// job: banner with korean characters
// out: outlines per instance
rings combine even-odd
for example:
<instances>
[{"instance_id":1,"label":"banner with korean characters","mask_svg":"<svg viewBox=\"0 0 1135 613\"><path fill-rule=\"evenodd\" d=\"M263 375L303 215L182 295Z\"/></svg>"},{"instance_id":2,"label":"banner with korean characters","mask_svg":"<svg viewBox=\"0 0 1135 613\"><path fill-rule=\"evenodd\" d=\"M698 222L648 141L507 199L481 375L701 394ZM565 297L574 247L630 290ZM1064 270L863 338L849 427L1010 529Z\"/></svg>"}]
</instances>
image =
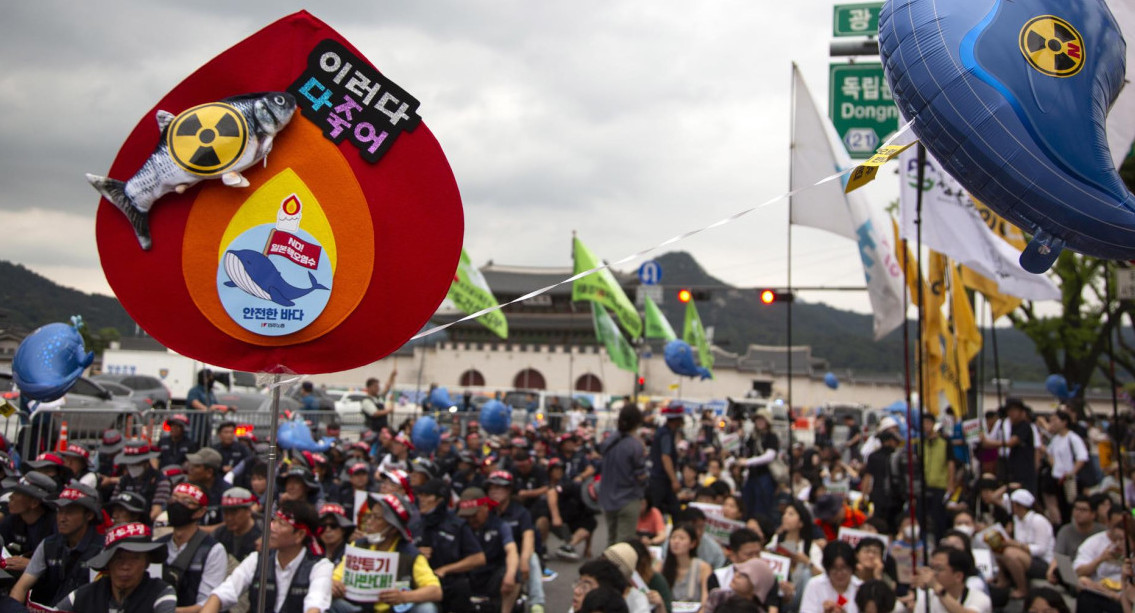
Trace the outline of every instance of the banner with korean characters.
<instances>
[{"instance_id":1,"label":"banner with korean characters","mask_svg":"<svg viewBox=\"0 0 1135 613\"><path fill-rule=\"evenodd\" d=\"M373 603L378 601L381 592L399 588L394 580L398 566L399 554L395 552L384 552L362 549L348 544L344 554L344 563L343 582L346 588L346 597L353 602Z\"/></svg>"}]
</instances>

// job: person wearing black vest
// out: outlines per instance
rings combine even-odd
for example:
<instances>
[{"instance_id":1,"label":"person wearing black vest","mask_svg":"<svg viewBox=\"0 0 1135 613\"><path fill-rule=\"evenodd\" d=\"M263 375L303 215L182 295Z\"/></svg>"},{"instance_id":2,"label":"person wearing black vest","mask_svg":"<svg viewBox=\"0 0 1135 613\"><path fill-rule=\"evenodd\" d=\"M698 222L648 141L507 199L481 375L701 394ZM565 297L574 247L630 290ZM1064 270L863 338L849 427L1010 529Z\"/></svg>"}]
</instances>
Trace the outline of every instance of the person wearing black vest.
<instances>
[{"instance_id":1,"label":"person wearing black vest","mask_svg":"<svg viewBox=\"0 0 1135 613\"><path fill-rule=\"evenodd\" d=\"M281 502L272 522L267 540L272 569L266 586L261 586L259 578L259 552L250 554L212 594L205 603L201 613L218 613L233 606L241 594L249 592L250 611L257 611L261 596L271 605L265 609L279 613L320 613L331 607L331 588L333 565L323 557L323 549L314 535L319 526L318 517L314 508L306 502L289 500Z\"/></svg>"},{"instance_id":2,"label":"person wearing black vest","mask_svg":"<svg viewBox=\"0 0 1135 613\"><path fill-rule=\"evenodd\" d=\"M142 496L145 500L151 520L161 514L168 500L172 487L169 479L152 465L151 460L158 456L157 452L142 440L135 440L128 443L116 457L115 464L123 468L125 473L119 477L111 498L123 492L133 492Z\"/></svg>"},{"instance_id":3,"label":"person wearing black vest","mask_svg":"<svg viewBox=\"0 0 1135 613\"><path fill-rule=\"evenodd\" d=\"M16 600L22 603L31 589L30 600L44 606L51 606L61 597L89 582L89 571L84 563L92 558L102 550L102 539L96 532L95 525L103 518L97 492L94 488L73 480L57 498L48 502L57 508L56 517L58 532L46 538L36 549L25 571L9 594Z\"/></svg>"},{"instance_id":4,"label":"person wearing black vest","mask_svg":"<svg viewBox=\"0 0 1135 613\"><path fill-rule=\"evenodd\" d=\"M441 582L443 593L443 610L452 611L468 608L472 591L467 571L483 566L486 560L481 546L469 525L450 512L446 506L449 496L449 488L442 479L433 479L416 490L423 520L423 534L413 534L415 547L428 558L430 565Z\"/></svg>"},{"instance_id":5,"label":"person wearing black vest","mask_svg":"<svg viewBox=\"0 0 1135 613\"><path fill-rule=\"evenodd\" d=\"M30 472L14 483L5 482L5 491L11 492L9 503L9 514L0 521L0 537L11 556L3 560L2 568L13 575L23 572L35 550L45 538L55 533L56 523L53 510L45 502L59 491L56 482L52 478L37 472Z\"/></svg>"},{"instance_id":6,"label":"person wearing black vest","mask_svg":"<svg viewBox=\"0 0 1135 613\"><path fill-rule=\"evenodd\" d=\"M156 540L166 546L166 557L163 569L163 579L176 588L178 613L196 613L214 588L224 580L227 567L227 553L222 545L201 529L197 523L205 513L209 499L201 487L188 483L181 483L175 487L167 507L169 523L174 532Z\"/></svg>"},{"instance_id":7,"label":"person wearing black vest","mask_svg":"<svg viewBox=\"0 0 1135 613\"><path fill-rule=\"evenodd\" d=\"M342 506L348 519L353 523L358 521L357 512L365 507L370 494L377 491L377 484L372 481L370 465L366 461L348 461L346 471L348 475L348 482L341 484L332 499Z\"/></svg>"},{"instance_id":8,"label":"person wearing black vest","mask_svg":"<svg viewBox=\"0 0 1135 613\"><path fill-rule=\"evenodd\" d=\"M150 563L160 563L164 557L164 545L152 541L152 534L149 527L142 523L121 524L109 529L103 542L104 550L88 561L89 568L105 572L98 580L83 586L65 596L54 605L57 610L79 613L175 613L176 597L173 588L161 580L148 577L147 570Z\"/></svg>"},{"instance_id":9,"label":"person wearing black vest","mask_svg":"<svg viewBox=\"0 0 1135 613\"><path fill-rule=\"evenodd\" d=\"M490 475L486 482L488 486L488 497L498 504L494 512L510 527L519 552L519 571L521 584L527 584L530 610L536 613L543 613L545 600L543 588L543 575L539 557L536 553L537 538L534 523L527 509L521 505L512 503L513 487L513 475L506 471L496 471Z\"/></svg>"},{"instance_id":10,"label":"person wearing black vest","mask_svg":"<svg viewBox=\"0 0 1135 613\"><path fill-rule=\"evenodd\" d=\"M442 599L442 589L440 581L431 568L428 561L413 544L408 525L410 513L398 497L388 494L376 496L370 510L362 519L360 528L366 536L352 544L356 547L377 551L399 553L395 581L408 584L409 588L405 590L392 589L380 592L378 603L372 606L361 603L352 603L371 609L377 613L389 613L393 605L413 604L410 613L436 612L436 605L426 603L440 603ZM333 594L341 598L345 593L345 588L341 582L346 564L344 560L336 566L333 576Z\"/></svg>"},{"instance_id":11,"label":"person wearing black vest","mask_svg":"<svg viewBox=\"0 0 1135 613\"><path fill-rule=\"evenodd\" d=\"M219 453L222 459L221 471L227 473L231 471L244 461L251 458L253 452L248 446L237 440L235 435L236 423L232 421L224 421L217 428L218 443L211 447Z\"/></svg>"},{"instance_id":12,"label":"person wearing black vest","mask_svg":"<svg viewBox=\"0 0 1135 613\"><path fill-rule=\"evenodd\" d=\"M384 428L388 427L388 416L393 413L393 407L388 408L384 406L382 399L390 390L398 371L394 369L390 374L384 389L377 378L368 378L365 383L365 388L367 395L361 402L361 410L365 417L367 427L374 432L379 432Z\"/></svg>"},{"instance_id":13,"label":"person wearing black vest","mask_svg":"<svg viewBox=\"0 0 1135 613\"><path fill-rule=\"evenodd\" d=\"M256 550L256 542L260 539L262 532L260 527L254 520L251 508L258 500L247 488L229 488L224 492L221 502L221 506L224 524L212 533L213 538L223 546L229 555L233 556L238 562L244 560L248 555Z\"/></svg>"},{"instance_id":14,"label":"person wearing black vest","mask_svg":"<svg viewBox=\"0 0 1135 613\"><path fill-rule=\"evenodd\" d=\"M152 523L149 512L147 511L145 499L139 494L133 492L125 491L117 494L110 498L103 508L106 514L111 518L112 524L131 523L140 522L148 525Z\"/></svg>"},{"instance_id":15,"label":"person wearing black vest","mask_svg":"<svg viewBox=\"0 0 1135 613\"><path fill-rule=\"evenodd\" d=\"M510 613L519 594L518 574L519 564L519 552L510 527L493 510L497 505L482 489L474 487L465 489L460 498L459 515L465 518L483 548L486 558L486 564L469 572L474 595L486 597L495 602L501 602L501 613Z\"/></svg>"},{"instance_id":16,"label":"person wearing black vest","mask_svg":"<svg viewBox=\"0 0 1135 613\"><path fill-rule=\"evenodd\" d=\"M160 451L159 466L180 465L184 464L188 455L196 452L199 448L199 443L186 436L186 431L190 424L189 418L183 414L175 414L166 420L169 427L169 434L162 435L157 446Z\"/></svg>"},{"instance_id":17,"label":"person wearing black vest","mask_svg":"<svg viewBox=\"0 0 1135 613\"><path fill-rule=\"evenodd\" d=\"M109 429L104 431L100 445L97 450L97 472L100 476L100 482L98 487L101 499L108 499L112 494L119 480L118 472L115 466L115 458L122 450L125 444L121 432L115 429Z\"/></svg>"}]
</instances>

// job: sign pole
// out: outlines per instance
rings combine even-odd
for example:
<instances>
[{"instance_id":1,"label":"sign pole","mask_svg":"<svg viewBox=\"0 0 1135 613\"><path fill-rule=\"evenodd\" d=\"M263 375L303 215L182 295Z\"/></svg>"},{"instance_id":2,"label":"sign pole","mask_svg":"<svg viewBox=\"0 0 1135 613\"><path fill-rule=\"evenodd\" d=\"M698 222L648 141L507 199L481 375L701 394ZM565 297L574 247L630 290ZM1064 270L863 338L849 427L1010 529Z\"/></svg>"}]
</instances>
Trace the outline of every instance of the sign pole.
<instances>
[{"instance_id":1,"label":"sign pole","mask_svg":"<svg viewBox=\"0 0 1135 613\"><path fill-rule=\"evenodd\" d=\"M276 477L278 473L277 438L281 396L280 383L281 378L280 374L274 374L272 382L272 400L269 436L268 462L268 477L266 485L262 524L262 541L259 556L259 583L262 587L256 613L265 613L267 598L262 597L266 593L262 588L267 585L271 554L269 547L270 539L270 527L273 516Z\"/></svg>"}]
</instances>

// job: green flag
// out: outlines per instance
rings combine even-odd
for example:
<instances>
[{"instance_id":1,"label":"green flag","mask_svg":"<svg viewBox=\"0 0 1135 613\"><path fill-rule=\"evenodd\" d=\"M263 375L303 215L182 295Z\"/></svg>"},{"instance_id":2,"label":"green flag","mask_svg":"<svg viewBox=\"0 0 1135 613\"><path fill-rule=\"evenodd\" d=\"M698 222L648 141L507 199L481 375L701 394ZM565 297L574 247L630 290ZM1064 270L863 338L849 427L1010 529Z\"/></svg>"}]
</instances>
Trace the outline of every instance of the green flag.
<instances>
[{"instance_id":1,"label":"green flag","mask_svg":"<svg viewBox=\"0 0 1135 613\"><path fill-rule=\"evenodd\" d=\"M687 302L683 335L683 340L697 349L700 366L711 370L714 362L712 353L699 314L693 301Z\"/></svg>"},{"instance_id":2,"label":"green flag","mask_svg":"<svg viewBox=\"0 0 1135 613\"><path fill-rule=\"evenodd\" d=\"M632 372L637 372L637 355L635 350L623 336L619 329L604 307L598 304L592 304L593 321L596 335L606 348L611 361L619 368Z\"/></svg>"},{"instance_id":3,"label":"green flag","mask_svg":"<svg viewBox=\"0 0 1135 613\"><path fill-rule=\"evenodd\" d=\"M642 322L634 305L628 298L609 269L605 268L597 272L574 281L572 289L572 301L590 301L598 303L613 311L621 327L635 339L642 335ZM573 238L574 275L595 268L600 264L594 255L578 238Z\"/></svg>"},{"instance_id":4,"label":"green flag","mask_svg":"<svg viewBox=\"0 0 1135 613\"><path fill-rule=\"evenodd\" d=\"M463 248L461 254L459 264L447 295L447 301L451 301L454 307L468 314L472 314L499 305L480 271L472 265L471 259ZM508 338L508 323L502 311L498 310L478 317L477 321L503 339Z\"/></svg>"},{"instance_id":5,"label":"green flag","mask_svg":"<svg viewBox=\"0 0 1135 613\"><path fill-rule=\"evenodd\" d=\"M645 297L645 338L656 339L662 339L667 341L676 340L676 335L672 327L659 308L649 296Z\"/></svg>"}]
</instances>

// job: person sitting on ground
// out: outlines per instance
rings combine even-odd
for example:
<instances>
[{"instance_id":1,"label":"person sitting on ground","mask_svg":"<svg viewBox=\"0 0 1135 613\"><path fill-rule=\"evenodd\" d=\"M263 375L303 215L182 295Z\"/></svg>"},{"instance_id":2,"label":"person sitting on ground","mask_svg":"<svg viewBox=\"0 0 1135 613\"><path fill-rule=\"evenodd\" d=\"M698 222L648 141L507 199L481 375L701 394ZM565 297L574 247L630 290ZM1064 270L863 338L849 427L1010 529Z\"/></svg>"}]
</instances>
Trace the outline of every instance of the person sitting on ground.
<instances>
[{"instance_id":1,"label":"person sitting on ground","mask_svg":"<svg viewBox=\"0 0 1135 613\"><path fill-rule=\"evenodd\" d=\"M158 453L143 440L129 441L115 459L115 464L124 467L126 473L119 477L113 491L112 498L123 492L132 492L142 496L146 503L150 519L156 519L163 511L173 487L169 479L160 471L153 467L151 460L158 457Z\"/></svg>"},{"instance_id":2,"label":"person sitting on ground","mask_svg":"<svg viewBox=\"0 0 1135 613\"><path fill-rule=\"evenodd\" d=\"M871 580L863 583L856 592L855 603L861 613L889 613L895 609L897 598L894 590L883 581Z\"/></svg>"},{"instance_id":3,"label":"person sitting on ground","mask_svg":"<svg viewBox=\"0 0 1135 613\"><path fill-rule=\"evenodd\" d=\"M1080 589L1076 600L1076 611L1114 613L1120 612L1119 591L1122 584L1123 559L1129 546L1127 542L1127 526L1135 522L1123 508L1115 507L1109 513L1108 529L1086 539L1080 547L1073 563L1073 567L1080 579Z\"/></svg>"},{"instance_id":4,"label":"person sitting on ground","mask_svg":"<svg viewBox=\"0 0 1135 613\"><path fill-rule=\"evenodd\" d=\"M994 548L995 558L1000 568L1008 573L1014 585L1014 589L1010 593L1011 599L1024 598L1028 588L1028 579L1033 578L1043 579L1053 556L1054 537L1051 523L1042 515L1032 510L1035 500L1033 494L1024 489L1016 489L1010 495L1013 511L1013 537L1005 539L1000 551Z\"/></svg>"},{"instance_id":5,"label":"person sitting on ground","mask_svg":"<svg viewBox=\"0 0 1135 613\"><path fill-rule=\"evenodd\" d=\"M992 613L992 601L983 591L969 589L966 585L966 577L972 573L972 559L962 551L952 548L940 548L931 555L931 566L919 568L913 584L917 597L907 601L908 607L913 606L912 611L927 611L934 613L958 612L960 607L962 613Z\"/></svg>"},{"instance_id":6,"label":"person sitting on ground","mask_svg":"<svg viewBox=\"0 0 1135 613\"><path fill-rule=\"evenodd\" d=\"M614 563L629 584L623 595L629 613L650 613L652 607L646 594L635 587L632 581L632 577L636 570L638 563L638 555L634 547L624 542L612 545L603 552L602 557Z\"/></svg>"},{"instance_id":7,"label":"person sitting on ground","mask_svg":"<svg viewBox=\"0 0 1135 613\"><path fill-rule=\"evenodd\" d=\"M90 569L103 572L98 579L75 590L54 604L54 609L79 613L106 613L110 611L119 611L155 613L175 613L177 597L173 588L162 580L149 577L147 572L150 565L161 563L165 558L165 545L153 541L149 526L141 523L117 525L108 531L103 541L104 549L86 563Z\"/></svg>"},{"instance_id":8,"label":"person sitting on ground","mask_svg":"<svg viewBox=\"0 0 1135 613\"><path fill-rule=\"evenodd\" d=\"M1076 558L1077 552L1083 543L1090 537L1103 531L1105 527L1095 521L1095 513L1090 500L1086 495L1080 495L1074 501L1071 508L1071 521L1060 528L1056 536L1054 547L1054 557L1049 566L1046 576L1049 582L1055 585L1060 585L1060 578L1057 571L1056 555L1063 555L1071 559Z\"/></svg>"},{"instance_id":9,"label":"person sitting on ground","mask_svg":"<svg viewBox=\"0 0 1135 613\"><path fill-rule=\"evenodd\" d=\"M572 609L578 613L631 613L624 598L612 588L605 586L600 586L589 591L583 599L578 609Z\"/></svg>"},{"instance_id":10,"label":"person sitting on ground","mask_svg":"<svg viewBox=\"0 0 1135 613\"><path fill-rule=\"evenodd\" d=\"M342 560L348 540L355 531L355 525L347 516L342 506L334 503L326 503L318 511L322 530L318 536L326 551L325 555L334 564L338 565Z\"/></svg>"},{"instance_id":11,"label":"person sitting on ground","mask_svg":"<svg viewBox=\"0 0 1135 613\"><path fill-rule=\"evenodd\" d=\"M30 600L44 606L51 606L62 597L90 582L90 575L85 563L103 550L103 541L96 528L103 520L97 489L73 480L57 498L48 501L56 510L57 533L45 538L35 550L24 573L11 591L9 596L22 603L30 593Z\"/></svg>"},{"instance_id":12,"label":"person sitting on ground","mask_svg":"<svg viewBox=\"0 0 1135 613\"><path fill-rule=\"evenodd\" d=\"M249 490L242 488L230 488L224 492L221 502L223 525L213 532L213 536L238 563L257 549L257 542L261 538L262 529L254 519L251 508L258 500Z\"/></svg>"},{"instance_id":13,"label":"person sitting on ground","mask_svg":"<svg viewBox=\"0 0 1135 613\"><path fill-rule=\"evenodd\" d=\"M579 578L572 586L572 611L577 612L582 611L583 600L590 592L600 587L606 587L620 596L619 600L626 606L622 596L628 585L626 580L615 564L606 558L601 557L596 559L584 562L579 568Z\"/></svg>"},{"instance_id":14,"label":"person sitting on ground","mask_svg":"<svg viewBox=\"0 0 1135 613\"><path fill-rule=\"evenodd\" d=\"M634 548L637 558L636 571L647 586L647 600L657 613L661 613L660 607L665 609L665 613L670 613L672 609L672 593L664 577L659 573L655 571L653 559L647 546L637 539L630 539L626 542Z\"/></svg>"},{"instance_id":15,"label":"person sitting on ground","mask_svg":"<svg viewBox=\"0 0 1135 613\"><path fill-rule=\"evenodd\" d=\"M823 549L822 564L824 573L809 580L804 590L799 609L800 613L829 613L834 609L842 609L844 613L860 613L855 600L857 589L863 582L853 574L856 562L854 550L849 543L837 540L827 543Z\"/></svg>"},{"instance_id":16,"label":"person sitting on ground","mask_svg":"<svg viewBox=\"0 0 1135 613\"><path fill-rule=\"evenodd\" d=\"M711 591L702 613L713 613L724 602L737 597L754 602L764 610L773 613L777 607L767 607L763 599L770 593L775 593L777 589L777 582L772 570L765 561L759 558L753 558L743 562L734 564L734 572L727 588L718 588Z\"/></svg>"},{"instance_id":17,"label":"person sitting on ground","mask_svg":"<svg viewBox=\"0 0 1135 613\"><path fill-rule=\"evenodd\" d=\"M708 580L713 568L704 561L697 558L696 553L699 542L699 537L695 528L689 524L680 524L671 532L668 542L668 547L661 565L661 572L671 589L675 601L688 602L698 602L704 606L708 593Z\"/></svg>"}]
</instances>

